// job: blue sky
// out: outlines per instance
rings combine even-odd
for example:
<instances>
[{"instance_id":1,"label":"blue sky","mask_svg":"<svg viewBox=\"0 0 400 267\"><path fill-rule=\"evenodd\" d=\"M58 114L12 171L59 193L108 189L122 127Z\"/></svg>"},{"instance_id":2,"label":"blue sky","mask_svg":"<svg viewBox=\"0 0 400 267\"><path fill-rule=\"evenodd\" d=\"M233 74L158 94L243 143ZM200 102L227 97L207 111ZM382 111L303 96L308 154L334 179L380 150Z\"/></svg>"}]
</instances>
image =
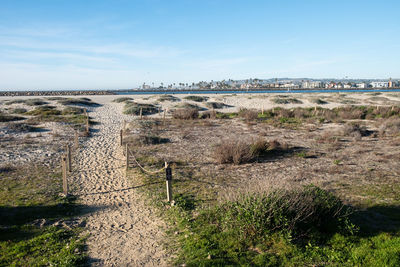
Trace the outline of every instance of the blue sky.
<instances>
[{"instance_id":1,"label":"blue sky","mask_svg":"<svg viewBox=\"0 0 400 267\"><path fill-rule=\"evenodd\" d=\"M400 1L338 0L285 0L281 1L191 0L182 1L168 0L127 1L119 0L64 0L0 0L0 90L75 89L133 88L144 83L151 84L189 82L205 80L288 77L333 78L400 78Z\"/></svg>"}]
</instances>

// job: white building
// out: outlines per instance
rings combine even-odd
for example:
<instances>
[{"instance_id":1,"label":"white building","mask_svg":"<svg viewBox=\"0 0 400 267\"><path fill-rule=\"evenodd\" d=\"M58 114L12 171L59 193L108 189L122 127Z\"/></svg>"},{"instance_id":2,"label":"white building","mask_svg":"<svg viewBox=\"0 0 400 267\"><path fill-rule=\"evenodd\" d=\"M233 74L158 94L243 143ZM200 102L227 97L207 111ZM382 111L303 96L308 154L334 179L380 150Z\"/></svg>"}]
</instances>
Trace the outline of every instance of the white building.
<instances>
[{"instance_id":1,"label":"white building","mask_svg":"<svg viewBox=\"0 0 400 267\"><path fill-rule=\"evenodd\" d=\"M370 85L374 88L387 88L389 86L389 82L371 82Z\"/></svg>"},{"instance_id":2,"label":"white building","mask_svg":"<svg viewBox=\"0 0 400 267\"><path fill-rule=\"evenodd\" d=\"M365 83L357 83L356 86L358 88L363 89L368 87L369 86Z\"/></svg>"}]
</instances>

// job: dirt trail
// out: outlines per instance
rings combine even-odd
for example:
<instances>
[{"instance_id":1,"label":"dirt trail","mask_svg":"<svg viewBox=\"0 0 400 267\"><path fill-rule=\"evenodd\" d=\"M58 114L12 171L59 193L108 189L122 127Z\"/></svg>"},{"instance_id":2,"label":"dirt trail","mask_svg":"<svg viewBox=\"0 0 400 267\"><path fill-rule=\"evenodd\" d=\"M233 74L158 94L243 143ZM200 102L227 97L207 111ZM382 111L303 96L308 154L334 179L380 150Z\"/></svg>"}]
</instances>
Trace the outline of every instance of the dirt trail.
<instances>
[{"instance_id":1,"label":"dirt trail","mask_svg":"<svg viewBox=\"0 0 400 267\"><path fill-rule=\"evenodd\" d=\"M93 137L84 141L76 158L76 173L74 179L74 194L79 195L79 202L92 208L100 207L86 216L87 222L86 228L90 236L88 242L88 249L91 266L166 266L167 256L160 243L162 239L164 224L154 213L151 207L147 206L131 183L125 178L122 148L118 145L120 128L123 120L128 118L121 114L120 106L104 102L103 106L91 110L90 116L101 123L93 127Z\"/></svg>"}]
</instances>

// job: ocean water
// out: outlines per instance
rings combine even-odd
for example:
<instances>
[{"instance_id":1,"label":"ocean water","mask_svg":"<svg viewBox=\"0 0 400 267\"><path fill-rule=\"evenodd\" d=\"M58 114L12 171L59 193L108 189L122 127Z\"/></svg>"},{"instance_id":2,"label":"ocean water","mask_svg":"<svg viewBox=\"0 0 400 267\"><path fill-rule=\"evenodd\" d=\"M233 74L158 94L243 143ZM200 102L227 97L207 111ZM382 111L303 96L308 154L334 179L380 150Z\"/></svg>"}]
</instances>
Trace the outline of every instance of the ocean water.
<instances>
[{"instance_id":1,"label":"ocean water","mask_svg":"<svg viewBox=\"0 0 400 267\"><path fill-rule=\"evenodd\" d=\"M176 90L154 91L113 91L118 95L131 95L154 94L246 94L269 93L335 93L358 92L400 92L400 89L369 89L371 90L363 89L340 89L336 90L330 89L325 90L289 90L291 91L285 90L260 90L254 91L240 90L236 91L232 90L202 90L182 91Z\"/></svg>"}]
</instances>

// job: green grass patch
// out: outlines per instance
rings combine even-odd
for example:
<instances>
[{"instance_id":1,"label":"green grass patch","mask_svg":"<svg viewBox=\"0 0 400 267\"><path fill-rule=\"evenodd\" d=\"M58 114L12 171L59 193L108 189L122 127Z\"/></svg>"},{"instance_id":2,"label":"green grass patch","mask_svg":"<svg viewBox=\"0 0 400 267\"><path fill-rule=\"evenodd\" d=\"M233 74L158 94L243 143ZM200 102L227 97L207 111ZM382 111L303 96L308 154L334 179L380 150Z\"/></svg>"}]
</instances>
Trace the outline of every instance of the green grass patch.
<instances>
[{"instance_id":1,"label":"green grass patch","mask_svg":"<svg viewBox=\"0 0 400 267\"><path fill-rule=\"evenodd\" d=\"M33 166L24 165L16 166L7 165L0 168L0 266L79 266L85 263L86 257L84 250L85 237L80 237L81 228L70 229L61 227L52 226L52 222L68 219L79 213L80 207L74 204L71 200L59 197L61 190L61 175L59 171L54 172L46 166L37 165ZM38 220L45 223L41 226L37 225Z\"/></svg>"}]
</instances>

